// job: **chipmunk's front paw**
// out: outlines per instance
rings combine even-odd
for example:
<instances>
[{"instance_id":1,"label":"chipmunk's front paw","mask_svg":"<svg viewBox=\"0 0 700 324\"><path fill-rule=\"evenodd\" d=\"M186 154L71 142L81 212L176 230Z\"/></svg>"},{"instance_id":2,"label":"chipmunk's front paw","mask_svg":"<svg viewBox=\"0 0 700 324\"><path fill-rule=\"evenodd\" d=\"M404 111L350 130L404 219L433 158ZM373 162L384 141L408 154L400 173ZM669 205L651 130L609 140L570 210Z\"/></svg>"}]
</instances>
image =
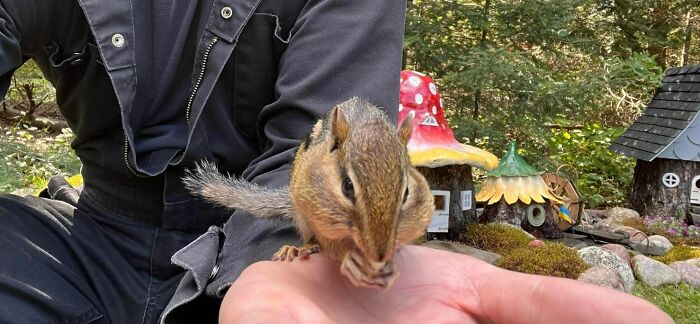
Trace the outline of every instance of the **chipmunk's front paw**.
<instances>
[{"instance_id":1,"label":"chipmunk's front paw","mask_svg":"<svg viewBox=\"0 0 700 324\"><path fill-rule=\"evenodd\" d=\"M381 263L366 261L360 254L355 251L351 251L346 256L341 264L341 273L349 279L353 285L358 287L375 288L387 288L393 285L398 278L398 274L392 261Z\"/></svg>"},{"instance_id":2,"label":"chipmunk's front paw","mask_svg":"<svg viewBox=\"0 0 700 324\"><path fill-rule=\"evenodd\" d=\"M318 244L306 244L301 247L298 247L287 245L282 246L273 256L272 261L292 261L294 258L299 257L303 260L308 258L311 254L320 252L320 248Z\"/></svg>"}]
</instances>

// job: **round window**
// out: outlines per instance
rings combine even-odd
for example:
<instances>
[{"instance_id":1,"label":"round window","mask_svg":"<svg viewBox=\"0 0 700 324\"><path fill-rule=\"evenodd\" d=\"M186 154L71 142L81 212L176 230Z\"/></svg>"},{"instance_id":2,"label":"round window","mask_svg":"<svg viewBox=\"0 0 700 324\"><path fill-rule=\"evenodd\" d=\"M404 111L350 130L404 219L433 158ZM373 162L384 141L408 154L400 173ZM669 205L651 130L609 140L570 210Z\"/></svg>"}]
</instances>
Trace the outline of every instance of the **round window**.
<instances>
[{"instance_id":1,"label":"round window","mask_svg":"<svg viewBox=\"0 0 700 324\"><path fill-rule=\"evenodd\" d=\"M527 210L527 219L530 224L535 227L538 227L545 223L546 213L544 207L538 204L534 204L529 206Z\"/></svg>"},{"instance_id":2,"label":"round window","mask_svg":"<svg viewBox=\"0 0 700 324\"><path fill-rule=\"evenodd\" d=\"M670 188L674 188L678 186L680 182L680 179L678 175L674 173L667 173L662 176L662 182L666 187Z\"/></svg>"}]
</instances>

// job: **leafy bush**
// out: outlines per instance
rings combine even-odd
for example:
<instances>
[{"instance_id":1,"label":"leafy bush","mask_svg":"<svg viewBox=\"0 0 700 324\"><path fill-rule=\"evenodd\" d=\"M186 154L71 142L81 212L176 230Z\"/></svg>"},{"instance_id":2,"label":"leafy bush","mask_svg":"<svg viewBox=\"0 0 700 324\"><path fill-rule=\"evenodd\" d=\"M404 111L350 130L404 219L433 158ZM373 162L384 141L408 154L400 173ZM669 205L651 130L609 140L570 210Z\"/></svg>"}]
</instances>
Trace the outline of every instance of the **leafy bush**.
<instances>
[{"instance_id":1,"label":"leafy bush","mask_svg":"<svg viewBox=\"0 0 700 324\"><path fill-rule=\"evenodd\" d=\"M656 260L664 263L669 264L676 261L682 261L696 258L700 258L700 248L691 247L686 245L676 245L664 256L651 257Z\"/></svg>"},{"instance_id":2,"label":"leafy bush","mask_svg":"<svg viewBox=\"0 0 700 324\"><path fill-rule=\"evenodd\" d=\"M588 206L595 207L602 205L608 206L621 204L626 200L633 173L634 160L608 150L608 146L623 132L624 128L605 128L598 124L592 124L576 130L552 129L551 135L547 141L548 161L551 165L548 169L556 168L556 166L566 164L573 166L577 174L571 174L569 178L576 178L576 184Z\"/></svg>"},{"instance_id":3,"label":"leafy bush","mask_svg":"<svg viewBox=\"0 0 700 324\"><path fill-rule=\"evenodd\" d=\"M575 279L584 271L589 267L586 264L578 255L576 251L562 244L547 244L541 247L528 247L516 249L510 253L505 255L494 264L505 269L526 273Z\"/></svg>"},{"instance_id":4,"label":"leafy bush","mask_svg":"<svg viewBox=\"0 0 700 324\"><path fill-rule=\"evenodd\" d=\"M21 189L29 189L34 192L43 189L51 176L59 174L73 175L80 172L80 163L70 147L70 143L74 135L69 129L64 129L61 134L54 136L32 127L23 126L6 129L3 135L4 140L0 145L0 154L2 163L0 167L0 191L9 192Z\"/></svg>"},{"instance_id":5,"label":"leafy bush","mask_svg":"<svg viewBox=\"0 0 700 324\"><path fill-rule=\"evenodd\" d=\"M525 234L522 230L502 224L491 223L489 224L469 224L467 228L465 244L481 249L502 255L507 254L516 249L526 247L531 238Z\"/></svg>"}]
</instances>

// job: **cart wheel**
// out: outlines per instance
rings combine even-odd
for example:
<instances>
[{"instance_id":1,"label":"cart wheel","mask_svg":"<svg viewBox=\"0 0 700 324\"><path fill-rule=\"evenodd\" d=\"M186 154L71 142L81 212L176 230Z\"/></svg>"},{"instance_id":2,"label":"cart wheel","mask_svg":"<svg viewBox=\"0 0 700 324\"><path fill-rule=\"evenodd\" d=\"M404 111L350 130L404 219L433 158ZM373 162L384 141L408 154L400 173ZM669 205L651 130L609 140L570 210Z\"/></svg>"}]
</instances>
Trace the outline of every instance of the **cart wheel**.
<instances>
[{"instance_id":1,"label":"cart wheel","mask_svg":"<svg viewBox=\"0 0 700 324\"><path fill-rule=\"evenodd\" d=\"M556 173L549 173L542 176L545 182L550 188L553 193L562 198L564 205L569 211L573 224L561 218L557 217L558 227L562 232L570 228L577 223L582 212L583 208L583 203L580 199L578 192L571 181ZM555 216L559 214L557 207L553 205L549 208L552 208Z\"/></svg>"}]
</instances>

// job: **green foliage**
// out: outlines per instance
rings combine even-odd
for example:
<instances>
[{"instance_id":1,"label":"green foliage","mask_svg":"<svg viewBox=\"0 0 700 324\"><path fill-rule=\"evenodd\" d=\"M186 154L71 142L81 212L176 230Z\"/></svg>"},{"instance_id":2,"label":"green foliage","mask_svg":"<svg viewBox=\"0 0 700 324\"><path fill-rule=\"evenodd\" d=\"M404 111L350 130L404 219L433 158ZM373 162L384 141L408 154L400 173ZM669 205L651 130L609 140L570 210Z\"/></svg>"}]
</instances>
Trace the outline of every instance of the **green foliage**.
<instances>
[{"instance_id":1,"label":"green foliage","mask_svg":"<svg viewBox=\"0 0 700 324\"><path fill-rule=\"evenodd\" d=\"M575 250L558 243L554 244L550 243L540 247L526 247L517 249L505 255L494 264L497 266L509 270L533 274L552 276L575 279L584 271L588 268L585 262L580 258Z\"/></svg>"},{"instance_id":2,"label":"green foliage","mask_svg":"<svg viewBox=\"0 0 700 324\"><path fill-rule=\"evenodd\" d=\"M54 136L32 127L20 127L4 128L3 141L0 145L0 154L2 161L0 168L0 191L9 192L20 189L29 189L34 192L43 189L51 176L59 174L73 175L80 172L80 163L70 147L70 143L74 135L69 129L64 129L61 134Z\"/></svg>"},{"instance_id":3,"label":"green foliage","mask_svg":"<svg viewBox=\"0 0 700 324\"><path fill-rule=\"evenodd\" d=\"M561 165L571 165L577 174L568 175L575 180L576 184L588 206L595 207L601 205L620 205L625 201L631 182L634 164L634 160L612 152L608 148L612 143L622 132L623 128L605 128L596 123L580 129L571 130L553 129L546 143L546 160L539 160L540 164L538 167L551 170ZM565 171L571 171L568 169L561 169Z\"/></svg>"},{"instance_id":4,"label":"green foliage","mask_svg":"<svg viewBox=\"0 0 700 324\"><path fill-rule=\"evenodd\" d=\"M691 324L700 323L700 289L696 288L684 283L677 286L666 286L659 288L654 288L638 281L632 294L645 299L656 305L672 317L675 322L679 324Z\"/></svg>"},{"instance_id":5,"label":"green foliage","mask_svg":"<svg viewBox=\"0 0 700 324\"><path fill-rule=\"evenodd\" d=\"M692 247L685 245L674 245L671 249L666 255L653 257L652 258L656 260L664 263L669 264L676 261L683 261L696 258L700 258L700 249L696 247Z\"/></svg>"},{"instance_id":6,"label":"green foliage","mask_svg":"<svg viewBox=\"0 0 700 324\"><path fill-rule=\"evenodd\" d=\"M525 234L522 230L506 225L493 223L487 224L478 224L474 223L467 226L465 245L466 244L481 249L503 255L509 253L514 250L519 248L526 247L531 238Z\"/></svg>"}]
</instances>

